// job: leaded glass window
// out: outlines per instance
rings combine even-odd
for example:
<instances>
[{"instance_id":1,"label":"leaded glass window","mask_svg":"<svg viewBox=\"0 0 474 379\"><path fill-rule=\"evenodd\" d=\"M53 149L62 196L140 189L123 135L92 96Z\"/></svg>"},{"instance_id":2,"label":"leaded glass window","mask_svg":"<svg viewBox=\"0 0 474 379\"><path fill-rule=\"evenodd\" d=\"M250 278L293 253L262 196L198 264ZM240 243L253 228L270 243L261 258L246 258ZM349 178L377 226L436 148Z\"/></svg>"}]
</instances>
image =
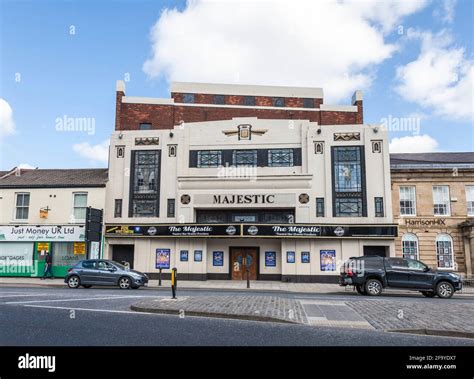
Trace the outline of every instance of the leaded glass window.
<instances>
[{"instance_id":1,"label":"leaded glass window","mask_svg":"<svg viewBox=\"0 0 474 379\"><path fill-rule=\"evenodd\" d=\"M441 234L437 236L436 240L437 262L438 268L450 268L450 269L454 268L454 258L452 248L452 239L449 235L445 234Z\"/></svg>"},{"instance_id":2,"label":"leaded glass window","mask_svg":"<svg viewBox=\"0 0 474 379\"><path fill-rule=\"evenodd\" d=\"M156 150L144 150L142 151L134 151L132 165L133 175L131 197L131 217L158 217L159 183L160 161L160 152Z\"/></svg>"},{"instance_id":3,"label":"leaded glass window","mask_svg":"<svg viewBox=\"0 0 474 379\"><path fill-rule=\"evenodd\" d=\"M256 166L257 164L257 150L234 150L233 153L233 164L236 166Z\"/></svg>"},{"instance_id":4,"label":"leaded glass window","mask_svg":"<svg viewBox=\"0 0 474 379\"><path fill-rule=\"evenodd\" d=\"M268 152L268 167L290 167L294 165L293 149L270 149Z\"/></svg>"},{"instance_id":5,"label":"leaded glass window","mask_svg":"<svg viewBox=\"0 0 474 379\"><path fill-rule=\"evenodd\" d=\"M417 260L418 258L418 239L414 234L408 233L403 235L402 240L402 250L403 258Z\"/></svg>"},{"instance_id":6,"label":"leaded glass window","mask_svg":"<svg viewBox=\"0 0 474 379\"><path fill-rule=\"evenodd\" d=\"M343 146L332 148L333 170L333 206L334 216L339 217L359 217L366 216L365 192L365 184L363 178L363 168L362 153L363 151L361 146Z\"/></svg>"},{"instance_id":7,"label":"leaded glass window","mask_svg":"<svg viewBox=\"0 0 474 379\"><path fill-rule=\"evenodd\" d=\"M197 156L197 167L217 167L221 165L222 159L222 151L216 150L214 151L198 151Z\"/></svg>"}]
</instances>

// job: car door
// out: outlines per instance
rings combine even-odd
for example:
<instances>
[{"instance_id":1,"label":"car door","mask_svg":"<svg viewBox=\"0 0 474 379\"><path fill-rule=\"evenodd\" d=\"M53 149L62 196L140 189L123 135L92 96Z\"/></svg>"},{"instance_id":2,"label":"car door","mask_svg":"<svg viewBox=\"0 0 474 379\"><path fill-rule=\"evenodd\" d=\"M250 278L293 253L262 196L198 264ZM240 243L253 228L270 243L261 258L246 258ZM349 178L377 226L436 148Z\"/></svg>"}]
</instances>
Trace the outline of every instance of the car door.
<instances>
[{"instance_id":1,"label":"car door","mask_svg":"<svg viewBox=\"0 0 474 379\"><path fill-rule=\"evenodd\" d=\"M386 261L386 274L387 282L389 287L406 288L410 287L410 272L407 260L402 258L387 258Z\"/></svg>"},{"instance_id":2,"label":"car door","mask_svg":"<svg viewBox=\"0 0 474 379\"><path fill-rule=\"evenodd\" d=\"M81 267L77 269L77 272L80 278L81 285L82 284L95 284L96 276L97 272L96 267L96 261L94 260L86 260L82 262Z\"/></svg>"},{"instance_id":3,"label":"car door","mask_svg":"<svg viewBox=\"0 0 474 379\"><path fill-rule=\"evenodd\" d=\"M434 271L428 270L428 266L421 262L416 260L408 259L407 260L410 271L410 283L412 288L421 289L432 289L435 275Z\"/></svg>"},{"instance_id":4,"label":"car door","mask_svg":"<svg viewBox=\"0 0 474 379\"><path fill-rule=\"evenodd\" d=\"M115 271L111 271L115 268L111 264L106 261L98 261L98 277L100 284L107 285L114 285L116 280L115 279Z\"/></svg>"}]
</instances>

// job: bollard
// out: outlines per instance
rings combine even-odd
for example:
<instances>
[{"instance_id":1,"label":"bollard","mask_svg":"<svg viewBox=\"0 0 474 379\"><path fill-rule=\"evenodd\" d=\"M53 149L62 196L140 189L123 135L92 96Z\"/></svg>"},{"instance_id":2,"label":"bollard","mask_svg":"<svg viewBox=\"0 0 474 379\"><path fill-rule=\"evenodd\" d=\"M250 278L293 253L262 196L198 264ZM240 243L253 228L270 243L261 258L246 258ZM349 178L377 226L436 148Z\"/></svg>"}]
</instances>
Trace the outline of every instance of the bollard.
<instances>
[{"instance_id":1,"label":"bollard","mask_svg":"<svg viewBox=\"0 0 474 379\"><path fill-rule=\"evenodd\" d=\"M159 282L158 284L161 288L162 284L162 268L159 268Z\"/></svg>"},{"instance_id":2,"label":"bollard","mask_svg":"<svg viewBox=\"0 0 474 379\"><path fill-rule=\"evenodd\" d=\"M249 273L249 271L250 271L248 267L247 267L246 271L247 275L247 287L249 290L250 286Z\"/></svg>"},{"instance_id":3,"label":"bollard","mask_svg":"<svg viewBox=\"0 0 474 379\"><path fill-rule=\"evenodd\" d=\"M177 285L177 269L175 266L172 270L171 275L171 283L172 295L172 299L177 299L176 295Z\"/></svg>"}]
</instances>

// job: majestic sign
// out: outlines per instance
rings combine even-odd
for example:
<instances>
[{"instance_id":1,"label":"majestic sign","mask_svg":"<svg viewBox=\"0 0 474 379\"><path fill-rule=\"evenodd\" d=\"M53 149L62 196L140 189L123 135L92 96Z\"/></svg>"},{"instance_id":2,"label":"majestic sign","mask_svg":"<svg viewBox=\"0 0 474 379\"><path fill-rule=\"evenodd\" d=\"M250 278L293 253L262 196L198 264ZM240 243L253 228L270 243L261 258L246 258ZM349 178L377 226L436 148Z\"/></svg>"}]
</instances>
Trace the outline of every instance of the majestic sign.
<instances>
[{"instance_id":1,"label":"majestic sign","mask_svg":"<svg viewBox=\"0 0 474 379\"><path fill-rule=\"evenodd\" d=\"M213 204L270 204L274 203L275 199L275 195L271 194L267 195L263 194L249 195L245 195L239 194L241 195L213 195Z\"/></svg>"},{"instance_id":2,"label":"majestic sign","mask_svg":"<svg viewBox=\"0 0 474 379\"><path fill-rule=\"evenodd\" d=\"M23 226L0 226L0 241L37 241L41 242L52 241L60 241L67 242L84 241L85 233L85 227L81 225L41 226L21 225Z\"/></svg>"},{"instance_id":3,"label":"majestic sign","mask_svg":"<svg viewBox=\"0 0 474 379\"><path fill-rule=\"evenodd\" d=\"M157 237L161 238L168 237L218 237L235 238L239 237L308 238L358 238L362 237L371 238L393 238L397 236L397 225L327 225L305 224L155 224L153 225L112 225L106 226L106 237Z\"/></svg>"}]
</instances>

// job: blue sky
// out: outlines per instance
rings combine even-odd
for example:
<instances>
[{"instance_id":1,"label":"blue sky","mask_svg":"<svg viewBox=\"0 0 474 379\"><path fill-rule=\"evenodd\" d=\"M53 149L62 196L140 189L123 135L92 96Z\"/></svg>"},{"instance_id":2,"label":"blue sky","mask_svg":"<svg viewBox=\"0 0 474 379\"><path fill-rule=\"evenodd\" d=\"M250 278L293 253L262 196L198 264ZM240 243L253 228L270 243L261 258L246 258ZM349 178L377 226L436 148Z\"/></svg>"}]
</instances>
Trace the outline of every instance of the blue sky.
<instances>
[{"instance_id":1,"label":"blue sky","mask_svg":"<svg viewBox=\"0 0 474 379\"><path fill-rule=\"evenodd\" d=\"M0 130L0 170L6 170L20 164L43 168L104 167L107 141L114 127L116 80L128 77L126 94L134 96L169 97L169 80L179 80L263 84L320 86L324 88L327 103L349 104L354 89L364 90L364 122L373 124L391 120L389 127L393 151L472 151L474 144L472 109L473 35L473 6L471 1L421 1L413 6L398 2L373 3L367 1L344 4L301 3L301 10L285 10L283 3L215 3L160 1L0 1L1 5ZM58 131L57 120L65 117L89 118L95 121L95 133ZM393 121L415 125L409 130L399 131Z\"/></svg>"}]
</instances>

